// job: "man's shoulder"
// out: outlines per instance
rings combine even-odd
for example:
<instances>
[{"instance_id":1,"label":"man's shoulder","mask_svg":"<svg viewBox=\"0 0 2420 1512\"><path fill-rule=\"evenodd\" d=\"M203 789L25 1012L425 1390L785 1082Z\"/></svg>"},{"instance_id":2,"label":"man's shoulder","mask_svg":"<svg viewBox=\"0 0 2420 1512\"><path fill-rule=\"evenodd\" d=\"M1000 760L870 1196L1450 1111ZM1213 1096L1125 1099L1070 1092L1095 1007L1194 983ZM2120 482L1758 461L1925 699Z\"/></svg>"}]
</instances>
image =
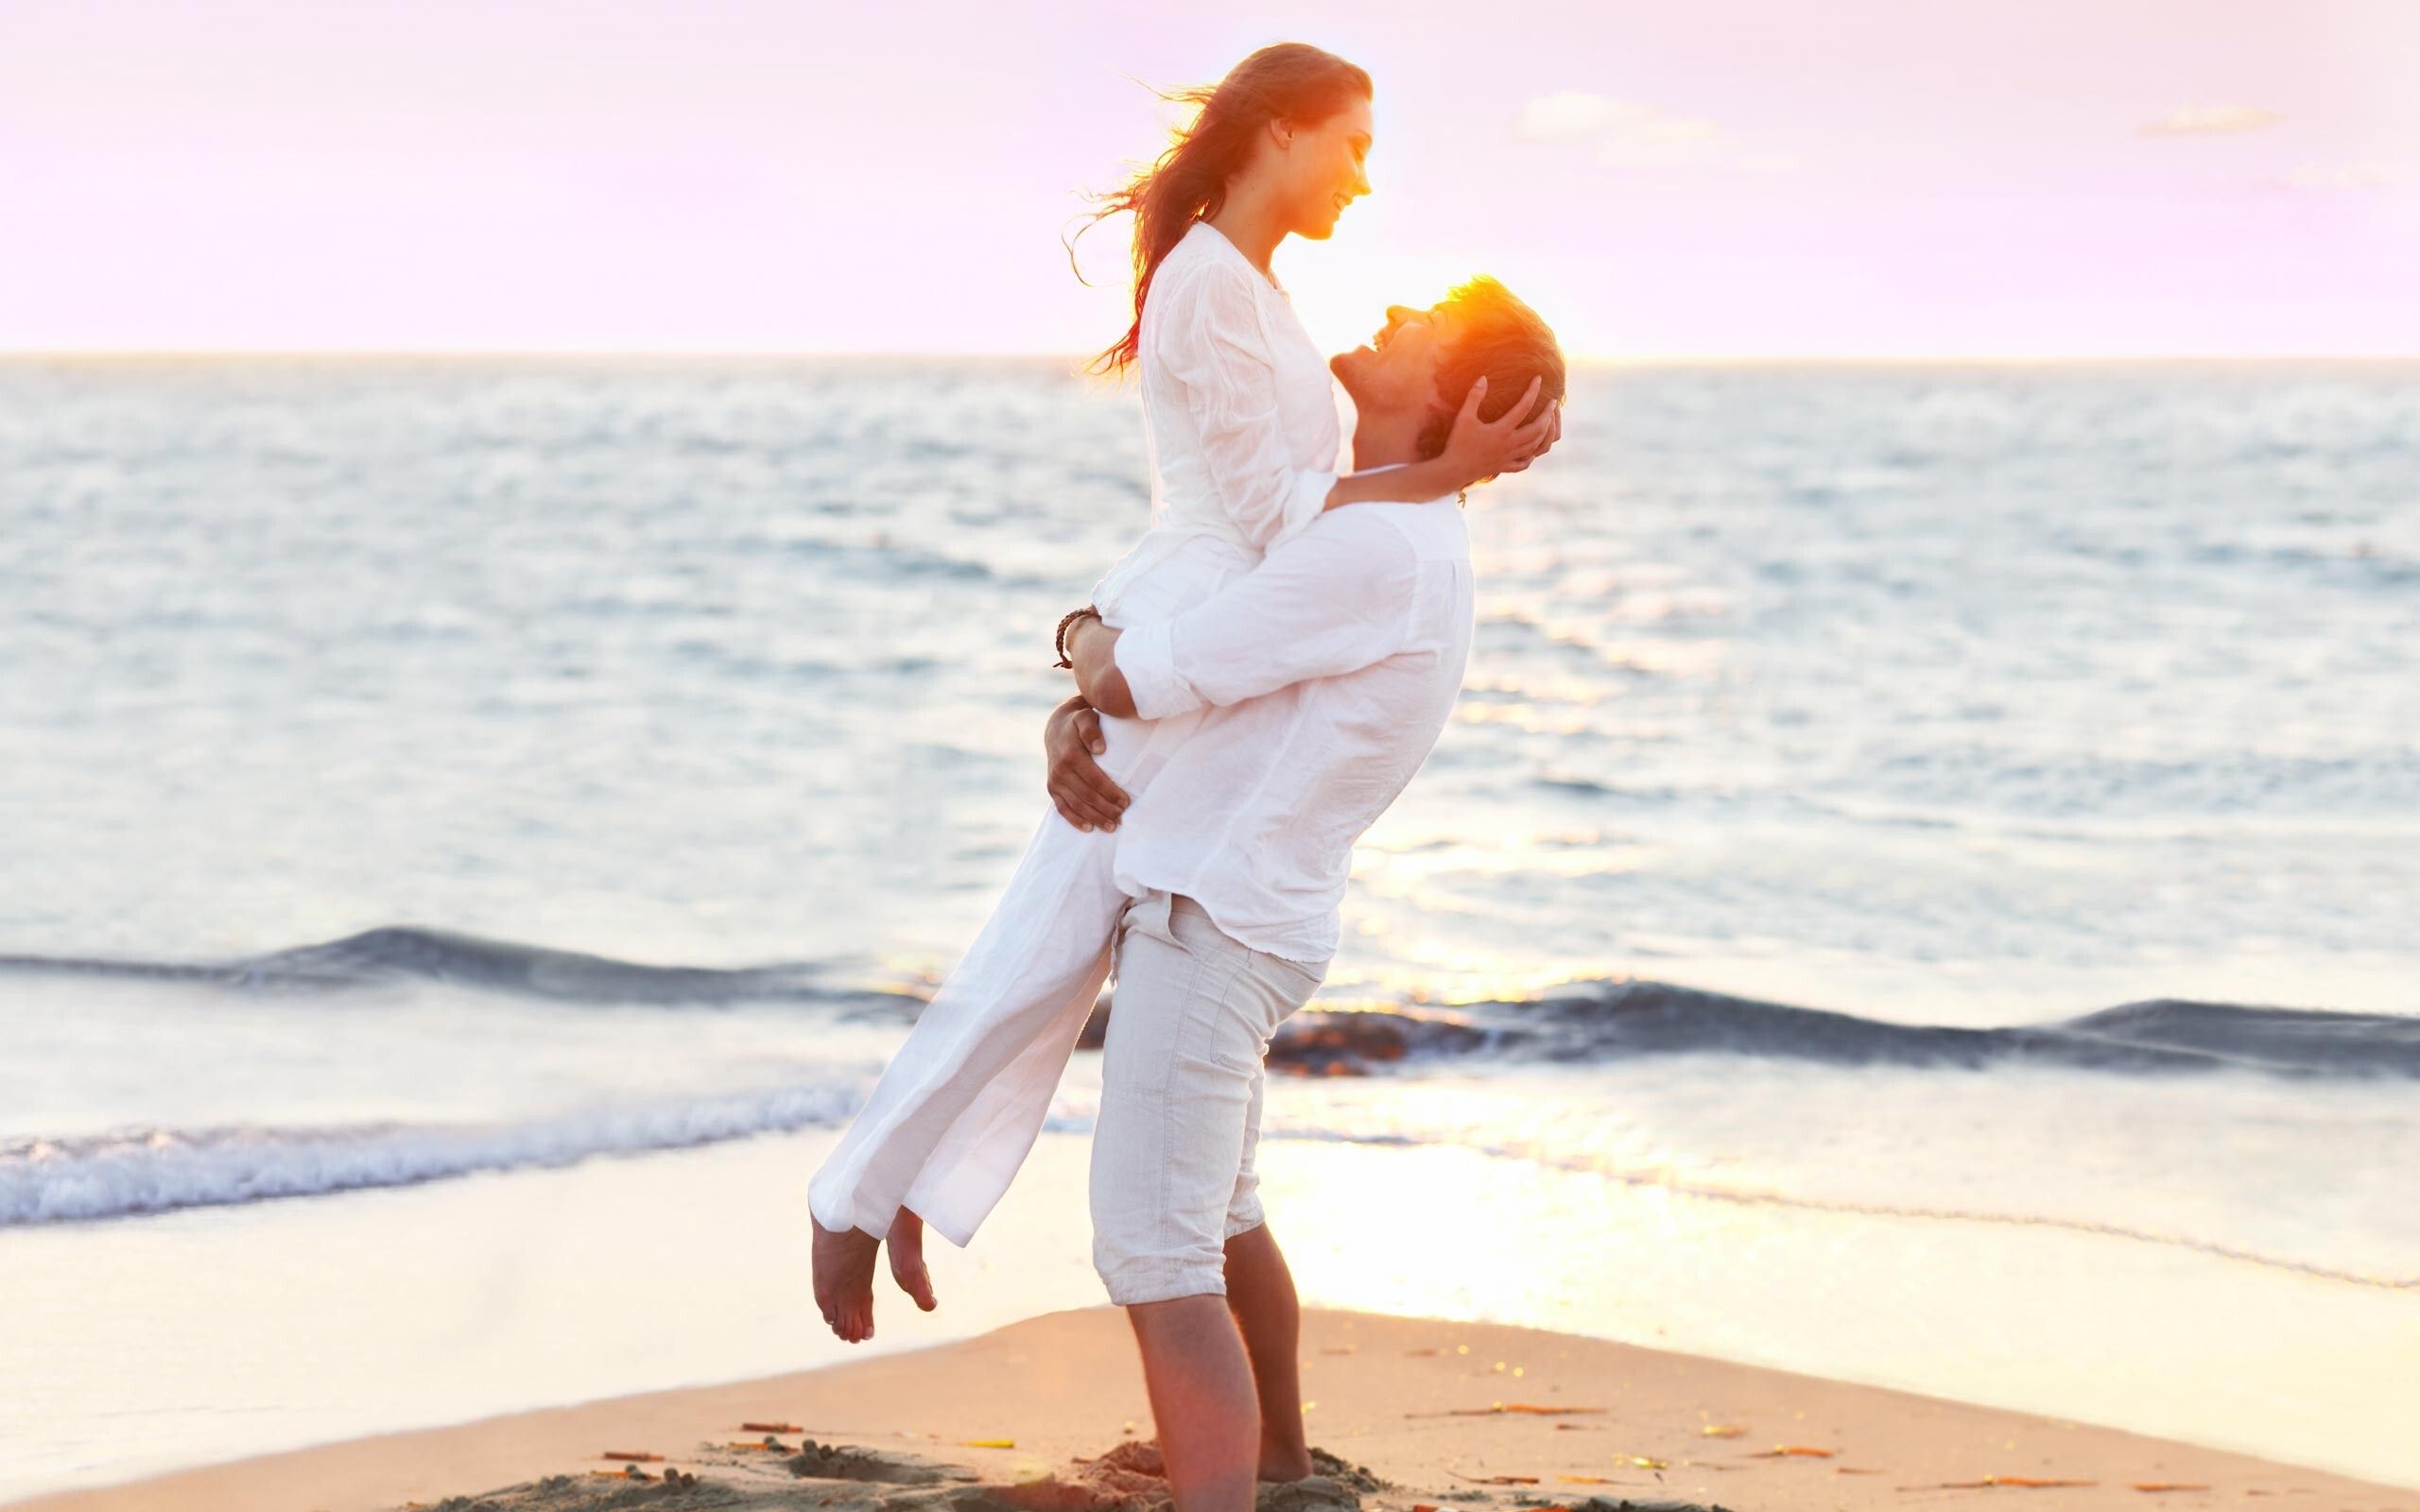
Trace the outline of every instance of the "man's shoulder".
<instances>
[{"instance_id":1,"label":"man's shoulder","mask_svg":"<svg viewBox=\"0 0 2420 1512\"><path fill-rule=\"evenodd\" d=\"M1385 532L1407 542L1415 557L1423 559L1467 555L1468 543L1462 510L1457 495L1448 494L1430 501L1360 503L1329 509L1315 525L1315 529L1336 521L1336 527L1357 532Z\"/></svg>"},{"instance_id":2,"label":"man's shoulder","mask_svg":"<svg viewBox=\"0 0 2420 1512\"><path fill-rule=\"evenodd\" d=\"M1384 501L1353 503L1325 508L1306 528L1306 534L1315 530L1333 537L1409 535L1418 532L1422 524L1413 512L1428 508L1427 505Z\"/></svg>"}]
</instances>

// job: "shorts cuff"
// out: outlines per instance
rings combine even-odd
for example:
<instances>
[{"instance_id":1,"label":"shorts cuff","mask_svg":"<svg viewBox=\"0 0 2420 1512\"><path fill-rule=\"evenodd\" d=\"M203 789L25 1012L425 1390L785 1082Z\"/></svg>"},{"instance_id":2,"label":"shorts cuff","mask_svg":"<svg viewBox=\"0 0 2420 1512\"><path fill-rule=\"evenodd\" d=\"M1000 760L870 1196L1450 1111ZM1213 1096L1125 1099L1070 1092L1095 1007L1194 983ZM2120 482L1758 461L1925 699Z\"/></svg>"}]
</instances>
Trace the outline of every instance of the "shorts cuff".
<instances>
[{"instance_id":1,"label":"shorts cuff","mask_svg":"<svg viewBox=\"0 0 2420 1512\"><path fill-rule=\"evenodd\" d=\"M1114 1276L1102 1277L1114 1305L1129 1306L1198 1295L1225 1296L1223 1267L1193 1265L1125 1266Z\"/></svg>"}]
</instances>

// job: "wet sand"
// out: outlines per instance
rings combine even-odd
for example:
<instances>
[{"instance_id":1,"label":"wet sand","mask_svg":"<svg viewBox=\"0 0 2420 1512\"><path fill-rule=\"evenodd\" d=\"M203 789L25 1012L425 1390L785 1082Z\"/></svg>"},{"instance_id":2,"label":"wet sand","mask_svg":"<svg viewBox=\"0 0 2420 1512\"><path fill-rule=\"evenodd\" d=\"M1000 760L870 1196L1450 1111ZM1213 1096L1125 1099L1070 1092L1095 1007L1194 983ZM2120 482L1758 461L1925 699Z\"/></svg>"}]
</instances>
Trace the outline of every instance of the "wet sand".
<instances>
[{"instance_id":1,"label":"wet sand","mask_svg":"<svg viewBox=\"0 0 2420 1512\"><path fill-rule=\"evenodd\" d=\"M1302 1348L1305 1420L1320 1475L1262 1486L1261 1512L1410 1512L1420 1507L1590 1512L2026 1505L2057 1509L2243 1507L2420 1512L2420 1492L2098 1427L1538 1330L1306 1309ZM1167 1501L1138 1361L1124 1315L1108 1306L1047 1314L965 1341L751 1382L641 1395L310 1448L13 1503L19 1512L360 1512L416 1507L456 1512L551 1512L611 1507L814 1509L822 1512L1138 1512Z\"/></svg>"}]
</instances>

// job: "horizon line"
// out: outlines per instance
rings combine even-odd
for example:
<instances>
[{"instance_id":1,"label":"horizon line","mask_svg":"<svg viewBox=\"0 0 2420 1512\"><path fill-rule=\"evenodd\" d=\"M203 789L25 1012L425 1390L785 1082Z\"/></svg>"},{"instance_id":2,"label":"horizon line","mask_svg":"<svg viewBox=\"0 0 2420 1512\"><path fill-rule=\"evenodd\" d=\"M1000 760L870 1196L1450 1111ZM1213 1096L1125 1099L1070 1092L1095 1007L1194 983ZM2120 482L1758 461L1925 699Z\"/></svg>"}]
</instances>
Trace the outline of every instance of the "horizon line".
<instances>
[{"instance_id":1,"label":"horizon line","mask_svg":"<svg viewBox=\"0 0 2420 1512\"><path fill-rule=\"evenodd\" d=\"M271 347L251 348L170 347L0 348L0 363L31 361L397 360L798 361L803 360L983 361L1090 363L1093 354L1045 351L951 351L936 349L468 347ZM2410 352L2189 352L1854 353L1827 352L1594 352L1566 355L1567 364L1580 367L1917 366L1993 366L2420 364L2420 349Z\"/></svg>"}]
</instances>

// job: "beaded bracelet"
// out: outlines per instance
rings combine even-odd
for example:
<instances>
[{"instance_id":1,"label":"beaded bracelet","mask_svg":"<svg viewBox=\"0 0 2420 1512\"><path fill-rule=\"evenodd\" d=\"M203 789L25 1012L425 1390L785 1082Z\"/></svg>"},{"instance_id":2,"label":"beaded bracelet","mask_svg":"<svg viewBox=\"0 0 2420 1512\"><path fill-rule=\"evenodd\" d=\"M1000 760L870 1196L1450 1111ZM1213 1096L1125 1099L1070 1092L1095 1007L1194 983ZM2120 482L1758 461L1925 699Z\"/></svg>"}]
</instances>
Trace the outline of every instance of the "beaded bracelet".
<instances>
[{"instance_id":1,"label":"beaded bracelet","mask_svg":"<svg viewBox=\"0 0 2420 1512\"><path fill-rule=\"evenodd\" d=\"M1054 640L1058 657L1055 667L1072 669L1073 663L1068 658L1065 641L1067 629L1078 619L1088 615L1098 618L1099 613L1093 606L1087 605L1069 612L1059 621Z\"/></svg>"}]
</instances>

